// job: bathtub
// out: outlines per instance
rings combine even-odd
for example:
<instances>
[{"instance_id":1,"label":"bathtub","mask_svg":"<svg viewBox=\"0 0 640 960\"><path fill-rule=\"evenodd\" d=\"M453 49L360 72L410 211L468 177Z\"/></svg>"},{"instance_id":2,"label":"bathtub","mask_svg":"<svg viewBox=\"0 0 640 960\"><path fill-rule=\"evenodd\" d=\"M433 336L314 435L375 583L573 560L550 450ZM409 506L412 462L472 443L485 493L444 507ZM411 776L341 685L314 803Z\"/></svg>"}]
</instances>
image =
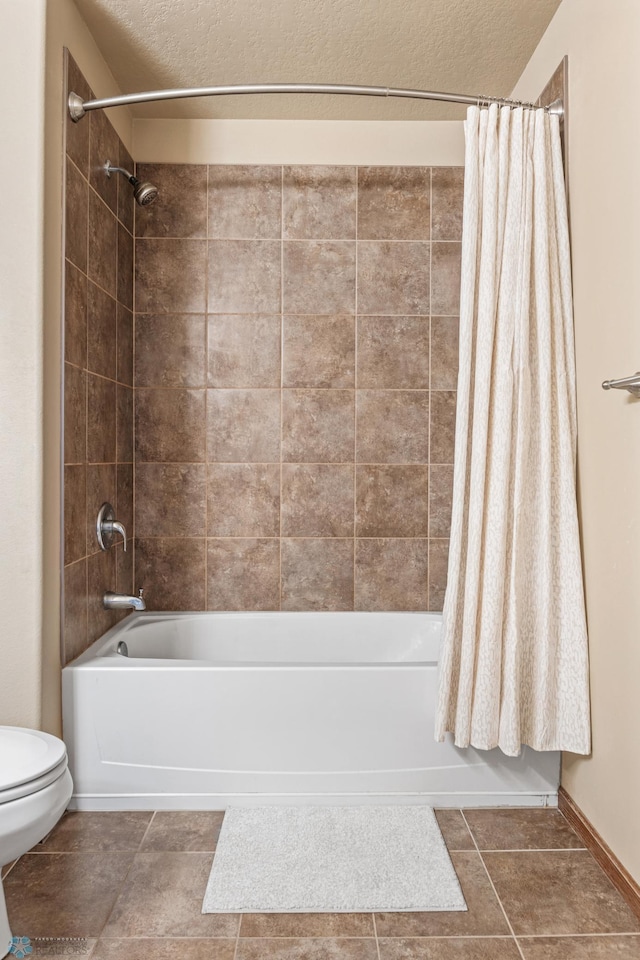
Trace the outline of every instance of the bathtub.
<instances>
[{"instance_id":1,"label":"bathtub","mask_svg":"<svg viewBox=\"0 0 640 960\"><path fill-rule=\"evenodd\" d=\"M145 613L130 615L63 670L63 724L75 790L71 807L84 810L223 809L229 804L303 803L426 803L439 806L556 805L560 755L526 750L517 758L435 742L433 734L441 616L431 613Z\"/></svg>"}]
</instances>

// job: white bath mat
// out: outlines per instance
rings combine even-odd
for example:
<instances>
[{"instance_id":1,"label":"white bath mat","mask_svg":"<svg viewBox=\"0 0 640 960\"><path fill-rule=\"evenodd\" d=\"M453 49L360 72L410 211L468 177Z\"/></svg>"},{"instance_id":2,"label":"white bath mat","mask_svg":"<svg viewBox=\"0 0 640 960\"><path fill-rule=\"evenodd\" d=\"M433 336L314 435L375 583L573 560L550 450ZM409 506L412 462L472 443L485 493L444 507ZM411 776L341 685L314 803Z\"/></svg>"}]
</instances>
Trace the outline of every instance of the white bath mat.
<instances>
[{"instance_id":1,"label":"white bath mat","mask_svg":"<svg viewBox=\"0 0 640 960\"><path fill-rule=\"evenodd\" d=\"M233 912L328 912L463 911L467 907L432 808L425 806L401 806L293 807L230 808L226 811L203 904L202 913Z\"/></svg>"}]
</instances>

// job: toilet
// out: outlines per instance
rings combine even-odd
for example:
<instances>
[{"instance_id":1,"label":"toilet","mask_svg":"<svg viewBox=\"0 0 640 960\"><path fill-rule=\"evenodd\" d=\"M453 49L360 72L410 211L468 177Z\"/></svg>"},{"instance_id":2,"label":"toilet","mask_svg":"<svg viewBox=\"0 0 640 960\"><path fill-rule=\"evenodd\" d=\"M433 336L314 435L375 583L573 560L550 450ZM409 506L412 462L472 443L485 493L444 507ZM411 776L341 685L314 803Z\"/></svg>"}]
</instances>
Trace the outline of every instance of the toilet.
<instances>
[{"instance_id":1,"label":"toilet","mask_svg":"<svg viewBox=\"0 0 640 960\"><path fill-rule=\"evenodd\" d=\"M0 726L0 865L4 865L21 856L48 834L65 811L72 793L72 780L68 768L66 748L61 740L47 733L20 727ZM0 880L0 959L8 953L12 935L10 928L2 885ZM19 930L16 935L29 936L29 931Z\"/></svg>"}]
</instances>

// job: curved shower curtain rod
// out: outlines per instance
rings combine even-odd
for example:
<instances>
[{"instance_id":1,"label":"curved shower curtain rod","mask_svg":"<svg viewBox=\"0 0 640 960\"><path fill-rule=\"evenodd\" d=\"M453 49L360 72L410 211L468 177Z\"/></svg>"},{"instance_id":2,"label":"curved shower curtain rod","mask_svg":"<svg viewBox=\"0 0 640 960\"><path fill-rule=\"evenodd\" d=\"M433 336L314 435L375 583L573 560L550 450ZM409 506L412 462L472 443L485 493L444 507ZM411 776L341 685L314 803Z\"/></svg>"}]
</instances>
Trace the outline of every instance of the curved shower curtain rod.
<instances>
[{"instance_id":1,"label":"curved shower curtain rod","mask_svg":"<svg viewBox=\"0 0 640 960\"><path fill-rule=\"evenodd\" d=\"M330 94L421 99L475 105L488 105L494 103L515 108L535 109L537 105L503 98L467 95L410 89L356 85L324 84L309 83L301 84L274 83L270 84L246 84L149 91L106 98L83 101L78 94L71 92L68 98L68 108L71 119L76 123L89 111L133 104L185 98L253 94ZM542 109L563 119L564 111L562 100L558 99Z\"/></svg>"}]
</instances>

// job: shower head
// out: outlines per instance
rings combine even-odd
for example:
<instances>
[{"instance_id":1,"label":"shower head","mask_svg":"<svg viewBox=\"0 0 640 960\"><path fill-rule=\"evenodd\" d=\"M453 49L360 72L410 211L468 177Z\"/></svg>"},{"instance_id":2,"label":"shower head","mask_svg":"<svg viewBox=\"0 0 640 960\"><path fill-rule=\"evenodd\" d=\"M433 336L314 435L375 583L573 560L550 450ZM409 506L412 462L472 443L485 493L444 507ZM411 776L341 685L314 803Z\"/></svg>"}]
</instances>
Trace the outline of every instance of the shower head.
<instances>
[{"instance_id":1,"label":"shower head","mask_svg":"<svg viewBox=\"0 0 640 960\"><path fill-rule=\"evenodd\" d=\"M153 184L149 182L142 182L131 176L130 181L134 187L134 197L137 203L142 206L148 205L154 201L158 195L158 188Z\"/></svg>"},{"instance_id":2,"label":"shower head","mask_svg":"<svg viewBox=\"0 0 640 960\"><path fill-rule=\"evenodd\" d=\"M159 192L157 187L153 184L149 182L142 182L132 174L123 168L111 165L110 161L106 161L104 168L108 179L115 172L122 174L134 188L134 198L140 206L144 206L153 202L157 197Z\"/></svg>"}]
</instances>

